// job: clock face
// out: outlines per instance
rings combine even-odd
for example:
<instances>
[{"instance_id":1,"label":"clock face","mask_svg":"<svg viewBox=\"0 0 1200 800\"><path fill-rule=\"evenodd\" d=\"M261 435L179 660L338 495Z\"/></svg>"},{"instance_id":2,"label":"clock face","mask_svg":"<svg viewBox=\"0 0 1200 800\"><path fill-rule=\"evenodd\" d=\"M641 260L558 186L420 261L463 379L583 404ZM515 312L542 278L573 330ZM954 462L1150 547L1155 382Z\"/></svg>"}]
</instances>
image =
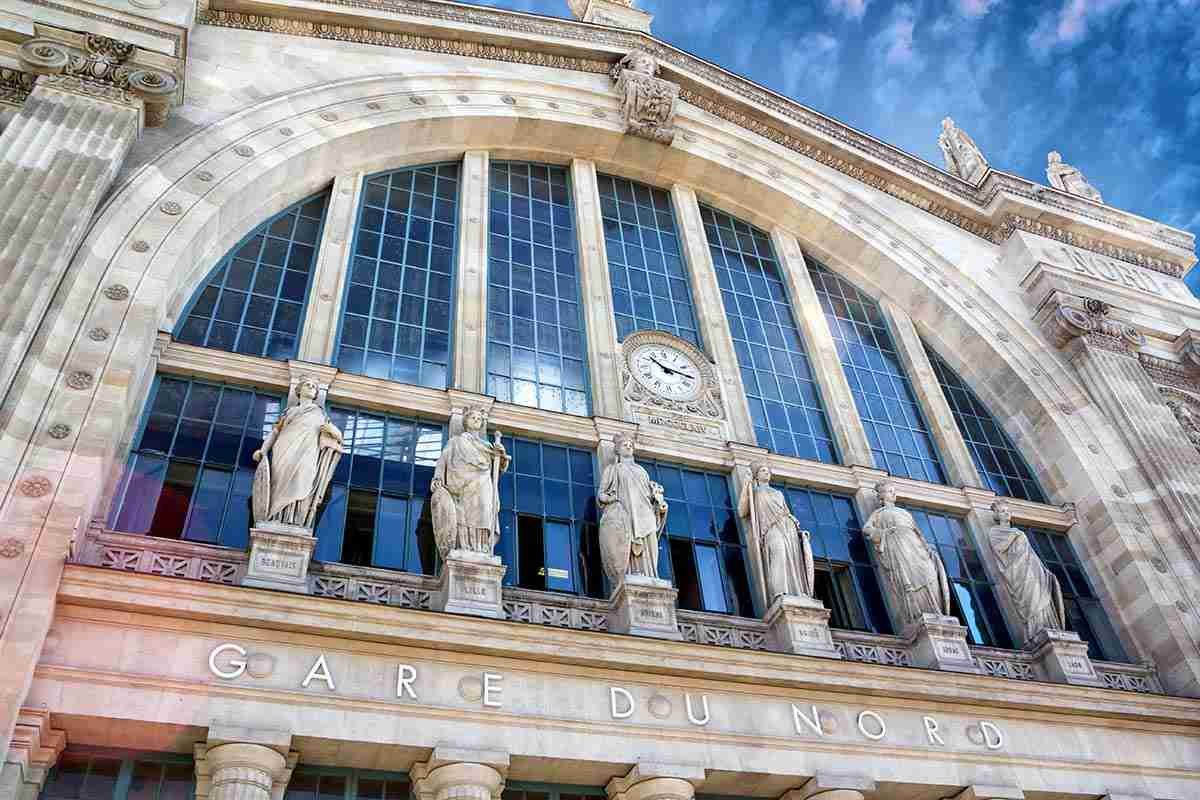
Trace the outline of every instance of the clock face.
<instances>
[{"instance_id":1,"label":"clock face","mask_svg":"<svg viewBox=\"0 0 1200 800\"><path fill-rule=\"evenodd\" d=\"M647 389L663 398L674 401L688 401L699 397L703 380L700 367L685 353L671 346L656 343L642 346L635 350L630 357L630 365L638 381Z\"/></svg>"}]
</instances>

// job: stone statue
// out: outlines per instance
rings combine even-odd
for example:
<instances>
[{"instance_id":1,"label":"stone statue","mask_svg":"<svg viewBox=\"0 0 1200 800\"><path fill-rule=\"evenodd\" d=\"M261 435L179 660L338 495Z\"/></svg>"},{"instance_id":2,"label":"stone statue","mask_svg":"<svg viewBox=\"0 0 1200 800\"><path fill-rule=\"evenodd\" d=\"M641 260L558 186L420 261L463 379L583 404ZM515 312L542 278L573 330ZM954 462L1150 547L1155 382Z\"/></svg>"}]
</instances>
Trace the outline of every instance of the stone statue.
<instances>
[{"instance_id":1,"label":"stone statue","mask_svg":"<svg viewBox=\"0 0 1200 800\"><path fill-rule=\"evenodd\" d=\"M933 546L926 541L909 512L895 505L897 491L893 482L884 480L876 485L881 504L864 525L864 532L875 550L877 561L885 577L885 585L901 628L920 620L923 614L949 615L951 607L948 580L942 560Z\"/></svg>"},{"instance_id":2,"label":"stone statue","mask_svg":"<svg viewBox=\"0 0 1200 800\"><path fill-rule=\"evenodd\" d=\"M942 119L942 130L938 138L938 143L943 153L946 167L949 172L962 178L971 184L977 184L988 170L988 163L979 148L968 134L956 126L950 116Z\"/></svg>"},{"instance_id":3,"label":"stone statue","mask_svg":"<svg viewBox=\"0 0 1200 800\"><path fill-rule=\"evenodd\" d=\"M1023 627L1024 642L1028 642L1044 629L1066 630L1065 611L1060 585L1057 579L1043 564L1032 548L1025 533L1011 526L1011 515L1008 504L998 500L991 506L996 524L989 531L990 546L996 557L1004 586Z\"/></svg>"},{"instance_id":4,"label":"stone statue","mask_svg":"<svg viewBox=\"0 0 1200 800\"><path fill-rule=\"evenodd\" d=\"M659 64L648 52L634 49L613 68L611 76L615 82L617 92L621 95L621 112L628 133L669 145L673 141L675 130L672 122L678 101L680 85L658 78Z\"/></svg>"},{"instance_id":5,"label":"stone statue","mask_svg":"<svg viewBox=\"0 0 1200 800\"><path fill-rule=\"evenodd\" d=\"M1189 403L1180 396L1165 395L1165 403L1172 412L1192 445L1200 451L1200 418L1192 409Z\"/></svg>"},{"instance_id":6,"label":"stone statue","mask_svg":"<svg viewBox=\"0 0 1200 800\"><path fill-rule=\"evenodd\" d=\"M658 578L658 537L666 522L668 506L664 499L662 486L650 480L647 471L634 461L634 439L624 434L618 434L610 447L603 448L601 454L606 463L601 478L597 501L602 510L599 532L600 547L603 565L610 582L615 586L621 582L626 574Z\"/></svg>"},{"instance_id":7,"label":"stone statue","mask_svg":"<svg viewBox=\"0 0 1200 800\"><path fill-rule=\"evenodd\" d=\"M1047 157L1048 161L1046 173L1050 185L1065 192L1092 200L1098 203L1104 203L1101 194L1087 180L1079 169L1063 162L1061 154L1057 151L1050 151Z\"/></svg>"},{"instance_id":8,"label":"stone statue","mask_svg":"<svg viewBox=\"0 0 1200 800\"><path fill-rule=\"evenodd\" d=\"M740 516L749 518L750 529L760 550L765 593L768 606L780 595L812 597L814 583L814 565L809 532L801 529L799 523L792 514L782 492L770 486L771 470L767 462L757 461L751 467L752 478L741 491L738 510Z\"/></svg>"},{"instance_id":9,"label":"stone statue","mask_svg":"<svg viewBox=\"0 0 1200 800\"><path fill-rule=\"evenodd\" d=\"M318 398L321 393L318 383L310 376L303 376L296 386L292 402L270 431L262 446L252 457L258 464L252 490L252 508L256 526L271 523L313 529L319 505L324 501L327 488L344 450L342 433L330 420Z\"/></svg>"},{"instance_id":10,"label":"stone statue","mask_svg":"<svg viewBox=\"0 0 1200 800\"><path fill-rule=\"evenodd\" d=\"M454 550L462 550L491 556L498 538L499 492L499 475L507 469L511 460L502 444L500 431L496 431L492 443L486 440L487 411L474 405L452 419L450 437L439 457L432 483L431 514L435 540L443 560Z\"/></svg>"}]
</instances>

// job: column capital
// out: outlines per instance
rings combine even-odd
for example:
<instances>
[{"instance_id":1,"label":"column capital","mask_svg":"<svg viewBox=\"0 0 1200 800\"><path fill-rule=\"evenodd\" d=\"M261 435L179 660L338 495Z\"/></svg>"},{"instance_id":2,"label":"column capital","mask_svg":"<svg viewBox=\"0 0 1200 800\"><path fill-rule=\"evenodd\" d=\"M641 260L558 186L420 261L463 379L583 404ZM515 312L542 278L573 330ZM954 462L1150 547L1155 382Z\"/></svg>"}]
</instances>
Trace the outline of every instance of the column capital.
<instances>
[{"instance_id":1,"label":"column capital","mask_svg":"<svg viewBox=\"0 0 1200 800\"><path fill-rule=\"evenodd\" d=\"M196 779L196 800L281 800L299 757L298 752L287 749L291 739L291 734L242 728L235 726L220 726L209 731L216 736L194 746L194 756ZM254 741L227 741L224 736L234 736Z\"/></svg>"},{"instance_id":2,"label":"column capital","mask_svg":"<svg viewBox=\"0 0 1200 800\"><path fill-rule=\"evenodd\" d=\"M433 751L429 760L414 765L410 771L414 795L419 800L500 800L509 766L509 755L506 751L462 748L439 744Z\"/></svg>"},{"instance_id":3,"label":"column capital","mask_svg":"<svg viewBox=\"0 0 1200 800\"><path fill-rule=\"evenodd\" d=\"M819 772L803 785L784 794L779 800L863 800L864 792L875 791L876 787L875 781L867 776L854 774L838 774Z\"/></svg>"},{"instance_id":4,"label":"column capital","mask_svg":"<svg viewBox=\"0 0 1200 800\"><path fill-rule=\"evenodd\" d=\"M1035 315L1035 320L1048 340L1057 348L1064 349L1078 342L1126 356L1136 357L1146 340L1144 335L1132 325L1113 317L1110 304L1094 299L1078 297L1055 291L1042 304Z\"/></svg>"},{"instance_id":5,"label":"column capital","mask_svg":"<svg viewBox=\"0 0 1200 800\"><path fill-rule=\"evenodd\" d=\"M966 787L950 800L1024 800L1025 794L1019 787L1000 785L977 784Z\"/></svg>"},{"instance_id":6,"label":"column capital","mask_svg":"<svg viewBox=\"0 0 1200 800\"><path fill-rule=\"evenodd\" d=\"M731 441L725 444L736 467L748 467L756 461L769 458L770 453L769 449Z\"/></svg>"},{"instance_id":7,"label":"column capital","mask_svg":"<svg viewBox=\"0 0 1200 800\"><path fill-rule=\"evenodd\" d=\"M706 780L706 770L702 767L695 765L640 761L624 776L615 777L609 780L606 789L609 800L690 800L694 799L696 785Z\"/></svg>"}]
</instances>

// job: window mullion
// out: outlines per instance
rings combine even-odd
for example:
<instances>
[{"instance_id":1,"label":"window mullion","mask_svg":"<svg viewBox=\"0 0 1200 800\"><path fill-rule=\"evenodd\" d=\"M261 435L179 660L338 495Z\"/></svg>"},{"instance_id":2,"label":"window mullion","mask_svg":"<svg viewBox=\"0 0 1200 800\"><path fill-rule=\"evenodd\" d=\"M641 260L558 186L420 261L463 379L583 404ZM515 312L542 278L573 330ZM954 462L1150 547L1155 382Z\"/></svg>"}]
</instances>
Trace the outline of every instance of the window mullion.
<instances>
[{"instance_id":1,"label":"window mullion","mask_svg":"<svg viewBox=\"0 0 1200 800\"><path fill-rule=\"evenodd\" d=\"M848 465L875 466L869 442L852 393L840 360L827 318L822 309L800 246L795 236L777 226L771 232L772 243L780 262L793 310L809 349L808 353L824 407L842 463Z\"/></svg>"},{"instance_id":2,"label":"window mullion","mask_svg":"<svg viewBox=\"0 0 1200 800\"><path fill-rule=\"evenodd\" d=\"M354 230L364 179L363 172L341 173L335 179L319 243L315 273L310 289L298 350L298 360L315 363L330 364L332 360L344 296Z\"/></svg>"},{"instance_id":3,"label":"window mullion","mask_svg":"<svg viewBox=\"0 0 1200 800\"><path fill-rule=\"evenodd\" d=\"M487 315L488 303L489 155L486 151L468 151L464 155L460 177L460 192L457 243L457 258L454 267L456 295L452 342L453 376L450 382L453 387L482 394L486 389Z\"/></svg>"},{"instance_id":4,"label":"window mullion","mask_svg":"<svg viewBox=\"0 0 1200 800\"><path fill-rule=\"evenodd\" d=\"M957 424L910 316L889 299L883 299L880 305L893 339L893 343L912 387L919 407L942 461L949 483L955 486L986 487Z\"/></svg>"},{"instance_id":5,"label":"window mullion","mask_svg":"<svg viewBox=\"0 0 1200 800\"><path fill-rule=\"evenodd\" d=\"M750 444L756 444L756 437L732 336L726 317L717 276L703 226L700 209L695 191L689 186L678 184L671 186L672 201L677 220L677 229L693 289L697 322L701 337L724 382L723 393L734 441Z\"/></svg>"},{"instance_id":6,"label":"window mullion","mask_svg":"<svg viewBox=\"0 0 1200 800\"><path fill-rule=\"evenodd\" d=\"M571 162L571 177L578 242L578 261L592 391L592 407L594 415L618 419L622 417L621 385L618 360L615 356L619 351L601 210L596 167L592 161L576 159Z\"/></svg>"}]
</instances>

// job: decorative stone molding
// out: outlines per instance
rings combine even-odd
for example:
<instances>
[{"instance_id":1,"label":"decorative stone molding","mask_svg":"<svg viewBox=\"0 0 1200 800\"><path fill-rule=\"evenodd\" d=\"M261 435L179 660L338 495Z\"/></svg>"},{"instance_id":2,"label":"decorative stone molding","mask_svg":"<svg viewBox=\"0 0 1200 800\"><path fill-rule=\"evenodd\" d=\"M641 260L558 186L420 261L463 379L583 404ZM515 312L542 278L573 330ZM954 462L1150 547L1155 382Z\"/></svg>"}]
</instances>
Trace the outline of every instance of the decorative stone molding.
<instances>
[{"instance_id":1,"label":"decorative stone molding","mask_svg":"<svg viewBox=\"0 0 1200 800\"><path fill-rule=\"evenodd\" d=\"M1193 263L1194 238L1188 233L1060 192L1051 192L1026 179L992 170L979 187L740 77L636 31L600 27L488 9L448 6L423 0L325 0L331 10L341 6L438 20L575 42L591 48L602 46L617 51L644 50L661 65L696 76L698 84L713 88L699 92L682 86L679 99L915 206L973 234L1000 244L1016 230L1026 230L1179 278ZM198 23L370 44L604 74L613 70L612 61L542 51L534 47L497 46L487 42L405 34L362 27L224 10L201 9ZM1041 207L1069 212L1179 251L1176 261L1103 241L1038 220L1034 215L1006 214L998 225L984 219L1000 192ZM864 157L897 171L899 181L864 166ZM750 111L759 108L797 127L785 129ZM972 214L950 205L956 201L970 206Z\"/></svg>"},{"instance_id":2,"label":"decorative stone molding","mask_svg":"<svg viewBox=\"0 0 1200 800\"><path fill-rule=\"evenodd\" d=\"M55 765L66 744L66 735L63 731L52 728L50 722L50 712L46 709L21 708L18 713L16 722L4 761L0 768L0 790L7 800L37 800L50 769Z\"/></svg>"},{"instance_id":3,"label":"decorative stone molding","mask_svg":"<svg viewBox=\"0 0 1200 800\"><path fill-rule=\"evenodd\" d=\"M21 106L32 90L36 76L32 73L0 66L0 104L6 105Z\"/></svg>"},{"instance_id":4,"label":"decorative stone molding","mask_svg":"<svg viewBox=\"0 0 1200 800\"><path fill-rule=\"evenodd\" d=\"M50 493L53 487L51 481L44 476L36 475L24 479L18 484L18 488L21 493L27 497L36 498L42 497Z\"/></svg>"},{"instance_id":5,"label":"decorative stone molding","mask_svg":"<svg viewBox=\"0 0 1200 800\"><path fill-rule=\"evenodd\" d=\"M633 50L614 67L611 74L617 92L621 97L621 112L627 133L667 145L673 141L676 130L673 122L680 94L680 86L659 77L660 67L657 61L645 50Z\"/></svg>"},{"instance_id":6,"label":"decorative stone molding","mask_svg":"<svg viewBox=\"0 0 1200 800\"><path fill-rule=\"evenodd\" d=\"M976 784L965 788L948 800L1024 800L1025 796L1024 792L1018 787L1002 785L990 785Z\"/></svg>"},{"instance_id":7,"label":"decorative stone molding","mask_svg":"<svg viewBox=\"0 0 1200 800\"><path fill-rule=\"evenodd\" d=\"M819 772L798 789L794 789L784 794L779 800L863 800L865 792L874 792L876 788L875 781L865 775L837 774Z\"/></svg>"},{"instance_id":8,"label":"decorative stone molding","mask_svg":"<svg viewBox=\"0 0 1200 800\"><path fill-rule=\"evenodd\" d=\"M1200 381L1195 376L1198 371L1190 368L1187 364L1162 358L1145 353L1139 353L1138 358L1142 367L1156 384L1166 386L1200 395Z\"/></svg>"},{"instance_id":9,"label":"decorative stone molding","mask_svg":"<svg viewBox=\"0 0 1200 800\"><path fill-rule=\"evenodd\" d=\"M1190 442L1200 452L1200 398L1196 397L1174 389L1160 386L1158 390L1166 405L1170 408Z\"/></svg>"},{"instance_id":10,"label":"decorative stone molding","mask_svg":"<svg viewBox=\"0 0 1200 800\"><path fill-rule=\"evenodd\" d=\"M15 537L10 537L0 541L0 558L13 559L20 557L25 552L25 545L23 541Z\"/></svg>"}]
</instances>

